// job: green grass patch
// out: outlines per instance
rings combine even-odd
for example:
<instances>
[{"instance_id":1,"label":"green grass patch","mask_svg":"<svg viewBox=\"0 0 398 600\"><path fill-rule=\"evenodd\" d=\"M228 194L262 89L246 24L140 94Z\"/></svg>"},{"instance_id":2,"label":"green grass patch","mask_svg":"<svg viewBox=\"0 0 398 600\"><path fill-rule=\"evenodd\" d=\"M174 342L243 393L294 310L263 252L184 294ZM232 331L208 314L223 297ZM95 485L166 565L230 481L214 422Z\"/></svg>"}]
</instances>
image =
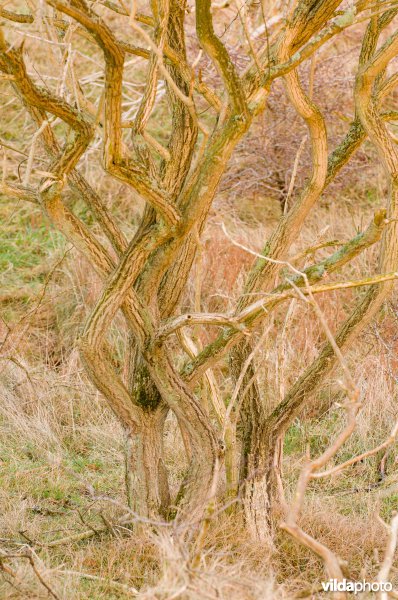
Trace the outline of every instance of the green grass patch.
<instances>
[{"instance_id":1,"label":"green grass patch","mask_svg":"<svg viewBox=\"0 0 398 600\"><path fill-rule=\"evenodd\" d=\"M0 241L0 267L2 288L42 282L46 274L45 264L47 257L64 246L64 237L54 229L38 208L33 207L32 210L13 208L8 204L2 204L0 208L0 218L2 222ZM38 265L43 265L43 269L37 269Z\"/></svg>"}]
</instances>

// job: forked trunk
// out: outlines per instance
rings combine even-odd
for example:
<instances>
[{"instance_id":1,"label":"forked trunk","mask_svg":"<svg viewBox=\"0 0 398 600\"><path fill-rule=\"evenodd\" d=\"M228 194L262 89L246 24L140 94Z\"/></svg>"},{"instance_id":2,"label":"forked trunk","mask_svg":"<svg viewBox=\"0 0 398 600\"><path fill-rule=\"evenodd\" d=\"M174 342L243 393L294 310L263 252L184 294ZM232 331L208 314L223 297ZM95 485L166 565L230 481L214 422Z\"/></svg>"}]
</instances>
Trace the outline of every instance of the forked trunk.
<instances>
[{"instance_id":1,"label":"forked trunk","mask_svg":"<svg viewBox=\"0 0 398 600\"><path fill-rule=\"evenodd\" d=\"M214 494L218 476L220 449L212 424L193 394L188 389L162 351L147 365L140 352L132 341L129 365L129 385L133 403L141 408L140 426L128 435L128 468L126 472L127 489L132 508L141 516L157 519L172 516L167 474L164 458L163 441L164 424L169 408L173 410L186 437L185 441L189 448L190 464L178 495L174 503L180 519L187 523L199 522L207 504Z\"/></svg>"},{"instance_id":2,"label":"forked trunk","mask_svg":"<svg viewBox=\"0 0 398 600\"><path fill-rule=\"evenodd\" d=\"M215 430L209 418L195 396L189 389L174 367L164 348L158 347L154 354L154 358L150 360L149 370L160 392L184 429L189 439L191 452L190 463L186 476L176 500L179 518L187 524L197 523L203 515L209 502L213 500L216 493L220 464L223 458L223 450L217 438Z\"/></svg>"}]
</instances>

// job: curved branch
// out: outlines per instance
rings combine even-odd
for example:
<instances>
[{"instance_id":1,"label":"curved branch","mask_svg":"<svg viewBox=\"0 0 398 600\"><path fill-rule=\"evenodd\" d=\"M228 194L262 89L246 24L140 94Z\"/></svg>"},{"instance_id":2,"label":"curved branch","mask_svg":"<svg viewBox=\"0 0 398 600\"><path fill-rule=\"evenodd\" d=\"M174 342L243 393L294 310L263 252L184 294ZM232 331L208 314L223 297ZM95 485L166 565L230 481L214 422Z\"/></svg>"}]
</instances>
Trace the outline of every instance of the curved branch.
<instances>
[{"instance_id":1,"label":"curved branch","mask_svg":"<svg viewBox=\"0 0 398 600\"><path fill-rule=\"evenodd\" d=\"M214 31L211 13L211 0L196 0L196 29L199 40L203 48L215 65L223 81L235 114L244 116L247 111L247 105L241 81L225 47Z\"/></svg>"},{"instance_id":2,"label":"curved branch","mask_svg":"<svg viewBox=\"0 0 398 600\"><path fill-rule=\"evenodd\" d=\"M364 38L362 56L367 64L361 66L357 76L355 95L357 113L368 136L378 149L379 155L385 166L390 182L391 189L387 217L392 225L384 232L379 265L380 272L396 269L398 265L398 151L389 135L381 117L377 114L377 98L372 95L374 83L378 75L386 66L386 56L391 56L391 43L384 44L385 54L377 53L377 69L371 57L376 47L377 40L371 23ZM269 439L268 443L271 455L277 439L286 429L323 379L335 365L336 359L331 343L326 343L314 362L310 365L289 390L284 399L270 414L265 425L265 429ZM372 286L365 296L357 305L336 334L336 342L339 348L348 347L375 316L392 289L392 282L387 282L378 286ZM394 44L398 52L397 35Z\"/></svg>"},{"instance_id":3,"label":"curved branch","mask_svg":"<svg viewBox=\"0 0 398 600\"><path fill-rule=\"evenodd\" d=\"M112 32L94 12L88 8L83 0L75 0L80 9L65 4L60 0L45 0L49 5L73 18L89 31L103 50L106 64L105 75L105 109L104 132L104 164L107 171L111 174L135 189L151 204L156 208L170 226L174 226L179 222L180 216L177 210L170 201L150 178L144 168L128 158L123 156L122 150L121 101L124 57L125 53Z\"/></svg>"},{"instance_id":4,"label":"curved branch","mask_svg":"<svg viewBox=\"0 0 398 600\"><path fill-rule=\"evenodd\" d=\"M270 310L272 310L282 302L289 299L297 297L297 292L293 289L278 293L273 293L249 305L240 313L229 318L227 315L222 315L215 313L192 313L178 317L167 324L160 330L158 338L160 341L178 329L185 326L201 324L209 324L219 326L226 324L238 331L244 331L250 327L257 324L269 314ZM311 294L318 294L336 290L347 289L372 285L392 281L398 278L398 272L393 272L357 280L338 282L304 288L301 293L305 296ZM229 331L228 345L223 348L223 352L232 345L232 339L235 344L237 339L233 339L233 331ZM221 358L219 354L216 356L211 356L210 362L205 364L207 369L215 362ZM200 354L209 354L209 346ZM195 372L195 379L205 370L201 368L200 373ZM187 365L182 372L189 372ZM211 345L216 349L216 344ZM193 379L188 377L188 381Z\"/></svg>"},{"instance_id":5,"label":"curved branch","mask_svg":"<svg viewBox=\"0 0 398 600\"><path fill-rule=\"evenodd\" d=\"M358 235L326 259L308 267L303 271L303 275L298 274L288 281L275 288L267 298L272 301L266 306L268 311L275 307L277 302L275 296L290 288L292 284L297 287L302 287L307 279L311 283L316 283L326 276L338 270L380 239L385 226L388 222L385 218L385 211L378 211L372 222L364 233ZM221 358L229 348L236 344L242 337L242 332L236 326L232 329L226 329L197 356L195 360L186 364L183 371L188 380L194 381L212 364ZM246 327L252 324L252 317L262 316L264 304L260 301L247 306L249 322L243 322ZM242 321L238 316L246 315L245 308L235 313L234 318L242 327Z\"/></svg>"}]
</instances>

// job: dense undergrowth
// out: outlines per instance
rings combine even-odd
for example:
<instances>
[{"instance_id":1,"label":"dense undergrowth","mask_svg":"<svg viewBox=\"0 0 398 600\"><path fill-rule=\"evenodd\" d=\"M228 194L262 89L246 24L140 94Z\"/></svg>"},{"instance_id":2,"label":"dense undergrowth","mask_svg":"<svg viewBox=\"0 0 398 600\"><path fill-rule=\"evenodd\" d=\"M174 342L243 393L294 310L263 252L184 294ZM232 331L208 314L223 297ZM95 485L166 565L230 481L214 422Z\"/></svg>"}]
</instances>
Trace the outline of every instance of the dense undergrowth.
<instances>
[{"instance_id":1,"label":"dense undergrowth","mask_svg":"<svg viewBox=\"0 0 398 600\"><path fill-rule=\"evenodd\" d=\"M319 588L326 575L320 560L276 527L274 548L250 541L238 519L221 508L211 521L201 560L192 567L192 550L175 524L138 524L127 508L124 483L125 434L107 405L86 379L74 344L101 287L86 261L51 226L39 210L1 195L0 202L0 547L10 551L28 547L50 591L37 577L28 558L15 560L12 575L0 571L0 598L46 598L49 593L67 599L165 598L257 600L300 597L323 598ZM296 154L305 133L303 125L285 102L283 87L277 83L267 109L245 142L239 147L220 188L212 215L201 241L201 265L197 264L184 301L193 300L199 276L202 307L212 311L229 309L253 257L226 238L219 224L222 219L233 239L258 252L281 214ZM387 537L380 518L387 522L398 508L398 457L395 445L385 452L363 461L332 478L311 483L302 519L305 529L347 561L346 572L353 578L371 578L376 575ZM385 440L396 417L398 363L396 357L398 338L398 301L394 295L348 355L349 368L363 395L363 405L354 434L334 460L343 461ZM374 149L367 143L323 196L295 246L295 253L326 240L346 241L365 228L377 208L384 206L387 192L381 169L374 160ZM275 311L269 336L257 358L258 377L268 391L271 405L277 403L318 349L323 339L322 329L305 306L293 299L287 315ZM344 422L339 374L336 370L287 433L284 442L283 480L285 497L290 498L306 454L319 455ZM326 47L316 62L319 72L313 93L327 114L340 116L329 132L331 147L340 138L352 113L352 99L347 95L344 77L352 79L349 55L345 64L346 74L339 74L345 41ZM134 231L142 206L126 187L107 178L100 169L96 147L83 168L88 179L113 206L113 213L129 237ZM26 155L34 128L21 114L19 106L9 98L5 82L0 83L9 122L0 137L7 146L8 169L16 169ZM167 464L175 490L186 468L185 450L175 421L169 415L166 433ZM320 297L319 303L332 329L347 314L352 297L363 292L343 291ZM347 278L368 271L375 261L371 249L347 268ZM116 348L124 349L127 339L121 316L112 332ZM296 186L305 180L308 157L306 147L300 160ZM76 212L91 226L91 215L74 197L69 198ZM311 258L324 256L328 250L321 249L301 259L301 267ZM276 128L270 132L268 114L279 111ZM114 367L123 372L122 351L113 356ZM321 84L334 73L336 85L331 91ZM230 392L231 381L222 383L226 398ZM196 333L203 343L205 334L200 329ZM398 582L397 569L390 574ZM122 517L122 526L113 525Z\"/></svg>"}]
</instances>

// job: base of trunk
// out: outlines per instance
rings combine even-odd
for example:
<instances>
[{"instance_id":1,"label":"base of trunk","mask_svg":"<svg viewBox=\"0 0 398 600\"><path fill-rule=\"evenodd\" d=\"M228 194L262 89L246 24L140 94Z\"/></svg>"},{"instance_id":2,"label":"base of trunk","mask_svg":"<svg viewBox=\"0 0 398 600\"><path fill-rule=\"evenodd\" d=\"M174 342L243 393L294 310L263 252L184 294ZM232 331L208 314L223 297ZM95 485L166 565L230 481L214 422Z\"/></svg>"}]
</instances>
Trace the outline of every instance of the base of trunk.
<instances>
[{"instance_id":1,"label":"base of trunk","mask_svg":"<svg viewBox=\"0 0 398 600\"><path fill-rule=\"evenodd\" d=\"M159 407L155 412L146 414L139 432L129 433L127 442L126 465L126 484L129 507L142 517L156 520L167 517L170 504L170 495L168 483L168 478L163 456L163 434L164 424L168 411L167 407Z\"/></svg>"},{"instance_id":2,"label":"base of trunk","mask_svg":"<svg viewBox=\"0 0 398 600\"><path fill-rule=\"evenodd\" d=\"M273 531L271 517L271 508L269 484L265 476L260 479L247 481L244 487L244 492L242 501L245 523L248 533L253 540L263 543L270 547L273 545Z\"/></svg>"}]
</instances>

